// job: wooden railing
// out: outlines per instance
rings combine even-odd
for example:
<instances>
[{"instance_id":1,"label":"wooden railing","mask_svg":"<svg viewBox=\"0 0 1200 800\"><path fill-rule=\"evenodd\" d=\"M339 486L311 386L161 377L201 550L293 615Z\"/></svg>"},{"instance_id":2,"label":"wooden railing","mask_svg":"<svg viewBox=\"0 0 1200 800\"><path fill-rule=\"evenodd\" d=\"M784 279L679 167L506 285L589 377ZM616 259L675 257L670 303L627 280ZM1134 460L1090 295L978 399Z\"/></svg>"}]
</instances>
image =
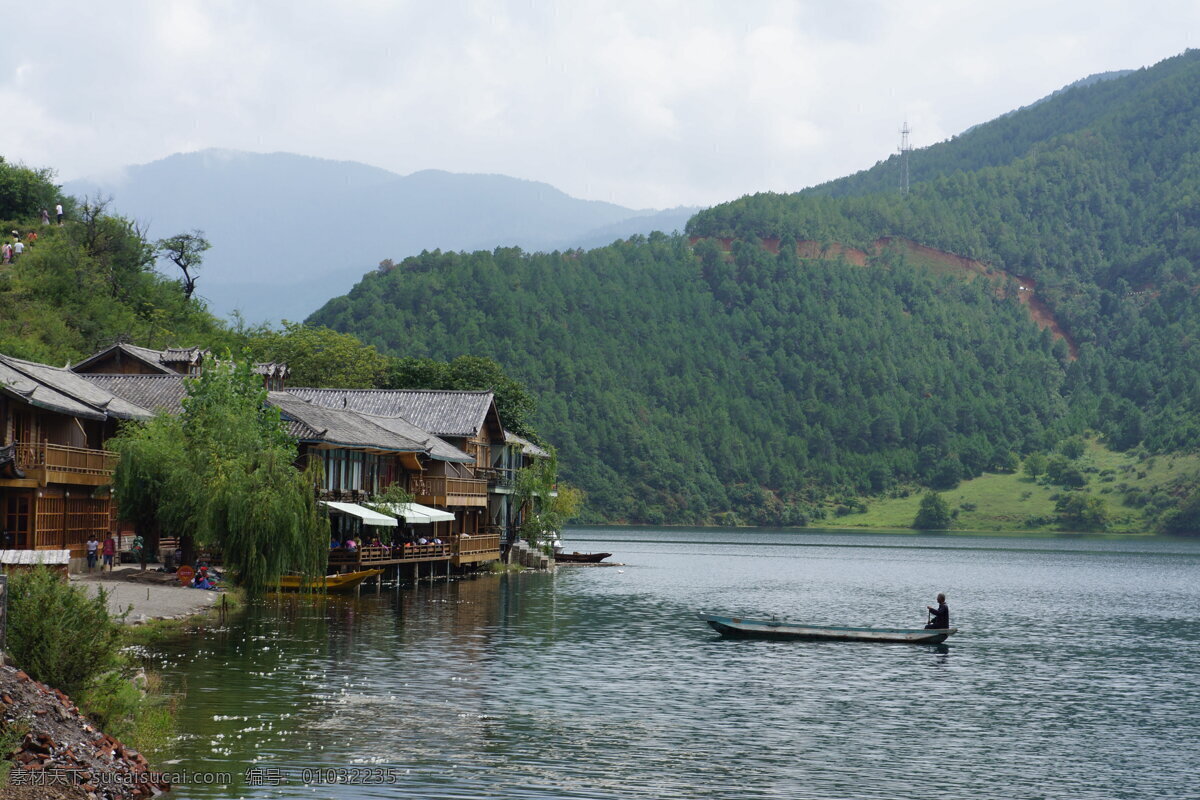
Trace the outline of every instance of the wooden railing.
<instances>
[{"instance_id":1,"label":"wooden railing","mask_svg":"<svg viewBox=\"0 0 1200 800\"><path fill-rule=\"evenodd\" d=\"M487 469L484 477L486 477L490 488L511 489L515 487L515 482L516 470L498 467L492 467Z\"/></svg>"},{"instance_id":2,"label":"wooden railing","mask_svg":"<svg viewBox=\"0 0 1200 800\"><path fill-rule=\"evenodd\" d=\"M490 535L481 534L472 536L459 536L455 544L454 555L459 558L474 556L499 554L500 545L500 536L496 534Z\"/></svg>"},{"instance_id":3,"label":"wooden railing","mask_svg":"<svg viewBox=\"0 0 1200 800\"><path fill-rule=\"evenodd\" d=\"M361 546L352 551L341 549L331 550L329 554L329 563L331 567L356 567L367 568L378 565L410 561L445 559L451 558L451 546L448 542L440 544L405 544L394 547L380 546Z\"/></svg>"},{"instance_id":4,"label":"wooden railing","mask_svg":"<svg viewBox=\"0 0 1200 800\"><path fill-rule=\"evenodd\" d=\"M475 478L457 478L441 476L412 476L409 482L409 490L419 503L428 503L436 505L487 505L487 480Z\"/></svg>"},{"instance_id":5,"label":"wooden railing","mask_svg":"<svg viewBox=\"0 0 1200 800\"><path fill-rule=\"evenodd\" d=\"M105 482L111 478L119 460L119 455L103 450L73 447L47 443L28 443L16 442L16 462L21 471L42 469L47 472L68 473L78 476L88 476L92 478L91 483L101 479Z\"/></svg>"}]
</instances>

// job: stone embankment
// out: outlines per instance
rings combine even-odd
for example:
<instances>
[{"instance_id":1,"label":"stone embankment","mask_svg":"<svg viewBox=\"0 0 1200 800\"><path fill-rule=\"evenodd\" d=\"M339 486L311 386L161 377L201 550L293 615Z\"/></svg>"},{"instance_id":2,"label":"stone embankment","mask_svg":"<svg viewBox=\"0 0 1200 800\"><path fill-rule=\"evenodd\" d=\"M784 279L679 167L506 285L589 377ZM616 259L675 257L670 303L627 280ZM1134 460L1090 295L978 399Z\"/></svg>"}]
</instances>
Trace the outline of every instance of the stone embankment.
<instances>
[{"instance_id":1,"label":"stone embankment","mask_svg":"<svg viewBox=\"0 0 1200 800\"><path fill-rule=\"evenodd\" d=\"M14 752L4 754L12 759L8 786L0 787L0 800L23 800L28 797L46 800L125 800L155 797L171 789L163 776L153 772L143 756L100 731L82 714L67 695L32 679L24 672L8 666L0 666L0 722L5 730L22 733Z\"/></svg>"}]
</instances>

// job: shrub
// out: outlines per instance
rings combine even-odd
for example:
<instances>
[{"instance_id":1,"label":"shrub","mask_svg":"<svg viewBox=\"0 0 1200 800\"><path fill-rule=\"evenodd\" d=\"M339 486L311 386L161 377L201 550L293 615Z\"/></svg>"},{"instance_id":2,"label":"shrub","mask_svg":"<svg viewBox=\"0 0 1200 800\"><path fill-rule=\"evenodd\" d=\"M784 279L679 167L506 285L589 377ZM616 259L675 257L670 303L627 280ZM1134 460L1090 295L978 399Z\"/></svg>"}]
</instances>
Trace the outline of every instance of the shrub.
<instances>
[{"instance_id":1,"label":"shrub","mask_svg":"<svg viewBox=\"0 0 1200 800\"><path fill-rule=\"evenodd\" d=\"M100 675L115 666L119 647L119 622L110 615L107 606L107 594L102 588L96 597L89 597L84 589L72 586L43 566L13 574L9 581L8 645L12 660L33 678L73 695L93 684Z\"/></svg>"},{"instance_id":2,"label":"shrub","mask_svg":"<svg viewBox=\"0 0 1200 800\"><path fill-rule=\"evenodd\" d=\"M918 512L911 527L927 530L944 529L949 527L952 517L947 503L943 497L937 493L929 491L922 498Z\"/></svg>"}]
</instances>

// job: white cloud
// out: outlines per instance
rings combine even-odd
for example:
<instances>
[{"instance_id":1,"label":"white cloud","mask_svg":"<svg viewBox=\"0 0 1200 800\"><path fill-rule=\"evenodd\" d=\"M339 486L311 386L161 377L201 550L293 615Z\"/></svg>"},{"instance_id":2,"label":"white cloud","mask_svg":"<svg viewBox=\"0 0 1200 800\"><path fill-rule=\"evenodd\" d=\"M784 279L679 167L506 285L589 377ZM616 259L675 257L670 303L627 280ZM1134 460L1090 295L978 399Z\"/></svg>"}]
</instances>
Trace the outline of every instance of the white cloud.
<instances>
[{"instance_id":1,"label":"white cloud","mask_svg":"<svg viewBox=\"0 0 1200 800\"><path fill-rule=\"evenodd\" d=\"M1190 2L961 3L948 0L823 2L680 0L605 2L355 2L192 0L118 0L103 4L27 4L10 12L10 29L22 32L0 48L0 106L10 112L0 130L0 155L58 169L65 178L95 173L205 147L291 152L370 163L403 173L425 168L497 172L550 182L571 193L641 207L711 203L764 189L792 190L864 168L894 151L906 117L921 147L1029 102L1092 72L1148 65L1185 49L1200 17L1200 7Z\"/></svg>"}]
</instances>

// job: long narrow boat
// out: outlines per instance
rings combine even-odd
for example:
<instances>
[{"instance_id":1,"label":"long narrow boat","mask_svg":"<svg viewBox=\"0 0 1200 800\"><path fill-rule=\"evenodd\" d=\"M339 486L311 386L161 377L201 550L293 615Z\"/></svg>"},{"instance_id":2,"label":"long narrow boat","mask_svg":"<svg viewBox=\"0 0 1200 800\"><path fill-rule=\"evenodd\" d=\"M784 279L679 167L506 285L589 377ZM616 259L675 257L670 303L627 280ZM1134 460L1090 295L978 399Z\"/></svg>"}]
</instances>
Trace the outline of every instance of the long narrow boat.
<instances>
[{"instance_id":1,"label":"long narrow boat","mask_svg":"<svg viewBox=\"0 0 1200 800\"><path fill-rule=\"evenodd\" d=\"M297 590L304 588L327 592L347 592L352 591L362 584L366 579L382 574L383 569L369 569L360 571L328 575L317 579L304 582L302 576L294 575L285 575L280 577L277 590Z\"/></svg>"},{"instance_id":2,"label":"long narrow boat","mask_svg":"<svg viewBox=\"0 0 1200 800\"><path fill-rule=\"evenodd\" d=\"M698 613L697 617L706 622L721 635L732 638L851 641L923 644L938 644L958 631L955 627L949 629L844 627L798 624L775 620L756 620L703 613Z\"/></svg>"},{"instance_id":3,"label":"long narrow boat","mask_svg":"<svg viewBox=\"0 0 1200 800\"><path fill-rule=\"evenodd\" d=\"M560 552L555 555L556 561L564 563L598 563L611 556L611 553L584 553L576 552L570 553Z\"/></svg>"}]
</instances>

